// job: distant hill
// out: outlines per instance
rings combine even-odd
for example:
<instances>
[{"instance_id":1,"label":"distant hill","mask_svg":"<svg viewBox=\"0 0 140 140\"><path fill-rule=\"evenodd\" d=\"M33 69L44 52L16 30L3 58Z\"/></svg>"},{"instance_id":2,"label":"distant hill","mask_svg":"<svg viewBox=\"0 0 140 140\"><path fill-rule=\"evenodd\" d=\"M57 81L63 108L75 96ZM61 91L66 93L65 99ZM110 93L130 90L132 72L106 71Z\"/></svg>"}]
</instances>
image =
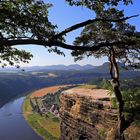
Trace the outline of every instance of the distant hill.
<instances>
[{"instance_id":1,"label":"distant hill","mask_svg":"<svg viewBox=\"0 0 140 140\"><path fill-rule=\"evenodd\" d=\"M110 62L109 64L109 62L105 62L105 63L99 66L94 66L89 64L81 66L82 65L74 64L70 65L66 66L67 65L60 65L62 64L58 65L42 66L36 66L26 67L22 67L19 69L11 67L7 67L3 69L4 68L0 68L0 72L13 72L13 73L17 72L21 72L22 70L22 69L27 72L39 72L54 71L60 71L58 70L67 71L72 70L83 71L87 70L88 71L93 71L95 73L109 73ZM127 69L123 67L126 66L122 63L118 62L118 64L120 72L123 72L134 71L133 69L129 67L129 69L127 66Z\"/></svg>"},{"instance_id":2,"label":"distant hill","mask_svg":"<svg viewBox=\"0 0 140 140\"><path fill-rule=\"evenodd\" d=\"M109 64L109 62L105 62L105 63L99 66L95 67L93 71L97 73L109 73L110 62ZM122 71L128 71L123 67L126 66L122 63L118 62L118 66L121 72Z\"/></svg>"},{"instance_id":3,"label":"distant hill","mask_svg":"<svg viewBox=\"0 0 140 140\"><path fill-rule=\"evenodd\" d=\"M87 70L95 68L95 66L89 64L82 66L77 64L73 64L71 65L67 65L69 66L63 65L56 65L44 66L40 66L28 67L22 68L25 69L27 71L33 71L37 70L35 71L44 70Z\"/></svg>"},{"instance_id":4,"label":"distant hill","mask_svg":"<svg viewBox=\"0 0 140 140\"><path fill-rule=\"evenodd\" d=\"M67 65L69 66L63 65L57 65L43 66L36 66L26 67L22 67L22 69L24 69L26 71L38 71L42 70L40 71L47 70L87 70L95 68L96 66L91 65L89 64L82 66L77 64L73 64L71 65ZM7 68L2 69L1 67L0 71L20 71L20 69L19 69L9 67Z\"/></svg>"},{"instance_id":5,"label":"distant hill","mask_svg":"<svg viewBox=\"0 0 140 140\"><path fill-rule=\"evenodd\" d=\"M23 69L28 72L29 71L39 71L54 70L80 70L78 71L85 70L94 70L94 72L101 73L108 73L109 71L109 67L110 63L109 62L105 62L105 63L99 66L94 66L90 64L84 65L82 66L77 64L65 65L60 64L58 65L41 66L34 66L26 67L22 67L19 69L18 69L14 67L10 67L0 68L0 72L20 72L21 70L22 69ZM124 69L124 66L126 66L122 63L118 62L118 65L121 71L126 71L126 69ZM132 70L130 67L129 70Z\"/></svg>"}]
</instances>

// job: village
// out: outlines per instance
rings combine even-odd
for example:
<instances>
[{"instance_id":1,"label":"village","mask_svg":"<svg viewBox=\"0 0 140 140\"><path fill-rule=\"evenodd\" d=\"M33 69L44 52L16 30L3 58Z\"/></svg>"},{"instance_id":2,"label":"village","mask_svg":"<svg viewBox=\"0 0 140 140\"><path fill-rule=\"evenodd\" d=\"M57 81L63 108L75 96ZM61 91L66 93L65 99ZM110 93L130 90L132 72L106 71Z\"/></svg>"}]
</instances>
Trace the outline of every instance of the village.
<instances>
[{"instance_id":1,"label":"village","mask_svg":"<svg viewBox=\"0 0 140 140\"><path fill-rule=\"evenodd\" d=\"M48 89L48 93L47 91L43 96L34 96L30 98L30 103L32 107L32 110L37 113L41 115L42 116L46 116L47 118L48 113L52 113L54 116L59 118L59 97L60 95L63 91L74 87L78 85L66 85L68 86L63 86L56 89L55 91L51 91L51 93Z\"/></svg>"}]
</instances>

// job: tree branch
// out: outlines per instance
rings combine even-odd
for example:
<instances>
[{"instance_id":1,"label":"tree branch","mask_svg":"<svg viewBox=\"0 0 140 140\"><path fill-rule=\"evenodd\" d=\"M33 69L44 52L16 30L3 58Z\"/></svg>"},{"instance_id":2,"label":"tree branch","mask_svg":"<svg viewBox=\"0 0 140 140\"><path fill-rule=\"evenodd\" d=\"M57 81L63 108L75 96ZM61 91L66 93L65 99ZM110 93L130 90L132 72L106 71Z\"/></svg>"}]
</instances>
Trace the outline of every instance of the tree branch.
<instances>
[{"instance_id":1,"label":"tree branch","mask_svg":"<svg viewBox=\"0 0 140 140\"><path fill-rule=\"evenodd\" d=\"M119 22L127 20L132 18L135 17L140 16L138 15L139 14L135 15L123 18L117 19L108 19L104 18L104 19L97 18L90 20L85 21L74 25L70 27L59 33L53 37L52 38L52 39L56 39L72 31L80 28L85 26L94 22L101 21L106 21L115 22Z\"/></svg>"},{"instance_id":2,"label":"tree branch","mask_svg":"<svg viewBox=\"0 0 140 140\"><path fill-rule=\"evenodd\" d=\"M43 40L31 39L16 39L18 40L12 39L14 40L10 39L12 40L0 40L1 45L4 46L22 45L30 45L28 44L40 45L48 47L56 46L59 47L66 49L73 50L77 51L75 50L88 51L96 51L103 47L107 46L120 45L135 45L136 43L137 42L133 40L121 41L116 41L109 43L111 42L103 42L96 45L90 46L77 46L66 44L62 42L58 41L47 41Z\"/></svg>"}]
</instances>

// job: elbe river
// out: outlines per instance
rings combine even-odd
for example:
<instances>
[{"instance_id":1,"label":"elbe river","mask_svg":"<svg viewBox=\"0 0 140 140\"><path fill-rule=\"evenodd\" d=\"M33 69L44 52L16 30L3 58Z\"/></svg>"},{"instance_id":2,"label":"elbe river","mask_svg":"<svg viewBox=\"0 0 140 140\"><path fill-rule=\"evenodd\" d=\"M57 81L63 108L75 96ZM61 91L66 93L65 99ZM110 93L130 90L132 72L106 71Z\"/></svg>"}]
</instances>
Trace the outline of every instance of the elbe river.
<instances>
[{"instance_id":1,"label":"elbe river","mask_svg":"<svg viewBox=\"0 0 140 140\"><path fill-rule=\"evenodd\" d=\"M5 104L4 106L0 108L0 140L44 140L36 134L30 127L25 120L22 114L22 104L24 100L25 97L21 97L19 98L14 100L9 102L10 103Z\"/></svg>"}]
</instances>

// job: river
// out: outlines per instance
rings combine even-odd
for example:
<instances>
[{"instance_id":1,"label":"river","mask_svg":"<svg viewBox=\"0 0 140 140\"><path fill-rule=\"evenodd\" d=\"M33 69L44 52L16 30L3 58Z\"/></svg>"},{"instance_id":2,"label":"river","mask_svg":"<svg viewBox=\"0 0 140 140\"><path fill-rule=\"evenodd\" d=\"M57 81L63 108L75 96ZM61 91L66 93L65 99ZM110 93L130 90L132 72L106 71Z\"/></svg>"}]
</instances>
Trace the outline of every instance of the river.
<instances>
[{"instance_id":1,"label":"river","mask_svg":"<svg viewBox=\"0 0 140 140\"><path fill-rule=\"evenodd\" d=\"M24 100L25 97L21 97L19 98L14 100L9 102L10 103L5 104L1 109L0 107L0 140L44 140L36 134L29 126L25 120L22 114L22 104Z\"/></svg>"}]
</instances>

